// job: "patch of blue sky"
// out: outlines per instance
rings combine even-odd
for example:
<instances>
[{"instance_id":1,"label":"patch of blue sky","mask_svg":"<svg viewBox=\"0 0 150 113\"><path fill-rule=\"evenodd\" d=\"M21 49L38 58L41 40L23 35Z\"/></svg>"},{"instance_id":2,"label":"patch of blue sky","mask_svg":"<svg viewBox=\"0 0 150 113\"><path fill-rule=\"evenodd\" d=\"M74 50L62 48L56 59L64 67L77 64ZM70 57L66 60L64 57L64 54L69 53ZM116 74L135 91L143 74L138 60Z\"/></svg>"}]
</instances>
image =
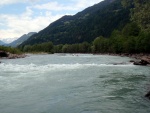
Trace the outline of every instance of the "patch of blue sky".
<instances>
[{"instance_id":1,"label":"patch of blue sky","mask_svg":"<svg viewBox=\"0 0 150 113\"><path fill-rule=\"evenodd\" d=\"M25 12L25 10L27 9L23 8L27 6L27 4L19 3L17 4L5 5L5 7L0 7L0 14L20 14L24 12Z\"/></svg>"},{"instance_id":2,"label":"patch of blue sky","mask_svg":"<svg viewBox=\"0 0 150 113\"><path fill-rule=\"evenodd\" d=\"M71 0L41 0L37 3L44 4L42 3L54 2L58 2L60 4L66 4L66 5L71 3L73 1Z\"/></svg>"},{"instance_id":3,"label":"patch of blue sky","mask_svg":"<svg viewBox=\"0 0 150 113\"><path fill-rule=\"evenodd\" d=\"M90 5L91 2L87 0L44 0L3 0L5 4L0 3L0 26L1 34L3 34L3 38L18 37L21 35L19 34L24 34L28 32L34 31L38 31L44 28L42 27L45 26L59 18L64 15L74 15L80 11L88 7L88 3ZM24 30L26 24L30 24L32 26L28 29ZM91 0L96 3L102 0ZM19 29L17 31L16 29L16 25L17 25ZM11 31L9 34L8 31ZM23 17L26 16L25 18Z\"/></svg>"}]
</instances>

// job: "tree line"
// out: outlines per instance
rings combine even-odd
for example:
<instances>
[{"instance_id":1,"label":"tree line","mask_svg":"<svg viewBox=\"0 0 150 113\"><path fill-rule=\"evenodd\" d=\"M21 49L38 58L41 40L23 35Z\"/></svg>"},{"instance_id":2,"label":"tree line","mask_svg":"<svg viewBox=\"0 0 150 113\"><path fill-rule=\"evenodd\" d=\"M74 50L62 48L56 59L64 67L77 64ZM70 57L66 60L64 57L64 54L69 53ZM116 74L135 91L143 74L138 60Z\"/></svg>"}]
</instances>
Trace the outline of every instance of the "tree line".
<instances>
[{"instance_id":1,"label":"tree line","mask_svg":"<svg viewBox=\"0 0 150 113\"><path fill-rule=\"evenodd\" d=\"M150 53L150 32L143 31L135 22L131 23L128 23L121 31L117 30L114 30L109 38L108 38L101 36L100 36L95 39L90 43L86 42L73 44L64 44L55 45L51 42L43 43L42 44L28 45L24 46L22 49L23 52L39 52L58 53Z\"/></svg>"},{"instance_id":2,"label":"tree line","mask_svg":"<svg viewBox=\"0 0 150 113\"><path fill-rule=\"evenodd\" d=\"M22 53L19 49L10 47L2 46L0 46L0 51L11 52L9 53L16 54L21 54Z\"/></svg>"}]
</instances>

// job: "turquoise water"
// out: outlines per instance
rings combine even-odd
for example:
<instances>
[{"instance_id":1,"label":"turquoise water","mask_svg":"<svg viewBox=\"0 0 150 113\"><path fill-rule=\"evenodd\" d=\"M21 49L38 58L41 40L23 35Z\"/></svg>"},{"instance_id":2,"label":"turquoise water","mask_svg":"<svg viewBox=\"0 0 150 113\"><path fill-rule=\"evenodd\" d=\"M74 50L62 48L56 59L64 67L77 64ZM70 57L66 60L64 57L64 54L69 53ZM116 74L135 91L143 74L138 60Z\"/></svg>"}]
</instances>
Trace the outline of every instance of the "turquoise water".
<instances>
[{"instance_id":1,"label":"turquoise water","mask_svg":"<svg viewBox=\"0 0 150 113\"><path fill-rule=\"evenodd\" d=\"M28 57L21 59L5 59L1 60L0 69L0 113L150 113L150 101L146 98L144 96L149 89L150 91L150 67L140 66L135 66L129 62L130 58L124 57L102 55L82 54L75 55L73 54L56 54L52 55L28 55ZM112 64L116 63L121 63L123 62L126 64L114 65Z\"/></svg>"}]
</instances>

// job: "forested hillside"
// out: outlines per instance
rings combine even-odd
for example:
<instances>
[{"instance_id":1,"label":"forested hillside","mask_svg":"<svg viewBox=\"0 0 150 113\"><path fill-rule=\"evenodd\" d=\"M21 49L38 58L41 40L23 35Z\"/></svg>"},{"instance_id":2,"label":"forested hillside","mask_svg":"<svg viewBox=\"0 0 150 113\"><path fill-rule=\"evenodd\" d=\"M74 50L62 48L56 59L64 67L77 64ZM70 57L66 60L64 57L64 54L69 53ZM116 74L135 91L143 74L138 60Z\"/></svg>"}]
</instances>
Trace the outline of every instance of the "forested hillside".
<instances>
[{"instance_id":1,"label":"forested hillside","mask_svg":"<svg viewBox=\"0 0 150 113\"><path fill-rule=\"evenodd\" d=\"M129 12L130 14L129 8L123 8L121 4L121 0L106 0L86 9L81 12L80 12L73 16L64 16L58 20L51 24L49 26L38 33L34 35L29 39L22 44L22 46L27 45L31 45L46 42L50 41L54 44L66 44L81 43L85 41L89 42L93 41L96 37L100 36L109 37L111 33L114 29L122 29L127 22L129 22Z\"/></svg>"},{"instance_id":2,"label":"forested hillside","mask_svg":"<svg viewBox=\"0 0 150 113\"><path fill-rule=\"evenodd\" d=\"M21 45L20 46L21 50L28 52L41 51L50 52L54 52L79 53L77 52L84 53L92 52L95 53L150 53L150 16L150 0L106 0L85 10L80 12L73 16L65 16L51 24L46 28L38 33L34 35L28 40ZM47 48L49 44L49 50Z\"/></svg>"}]
</instances>

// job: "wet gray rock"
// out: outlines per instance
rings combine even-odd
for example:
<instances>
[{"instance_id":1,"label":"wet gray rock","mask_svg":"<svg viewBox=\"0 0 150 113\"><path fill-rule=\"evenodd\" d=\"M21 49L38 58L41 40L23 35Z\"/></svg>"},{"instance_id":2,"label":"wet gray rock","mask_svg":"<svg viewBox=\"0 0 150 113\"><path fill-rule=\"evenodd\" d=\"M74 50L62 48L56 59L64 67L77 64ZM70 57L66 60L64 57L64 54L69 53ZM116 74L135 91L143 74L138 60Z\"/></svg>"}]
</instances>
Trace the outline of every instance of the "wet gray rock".
<instances>
[{"instance_id":1,"label":"wet gray rock","mask_svg":"<svg viewBox=\"0 0 150 113\"><path fill-rule=\"evenodd\" d=\"M150 98L150 91L144 96L147 97L149 100Z\"/></svg>"},{"instance_id":2,"label":"wet gray rock","mask_svg":"<svg viewBox=\"0 0 150 113\"><path fill-rule=\"evenodd\" d=\"M145 66L149 64L150 63L145 60L141 60L139 61L134 61L133 64L136 65L140 65Z\"/></svg>"},{"instance_id":3,"label":"wet gray rock","mask_svg":"<svg viewBox=\"0 0 150 113\"><path fill-rule=\"evenodd\" d=\"M8 52L2 51L0 51L0 58L12 59L21 58L25 58L27 56L24 54L13 54Z\"/></svg>"},{"instance_id":4,"label":"wet gray rock","mask_svg":"<svg viewBox=\"0 0 150 113\"><path fill-rule=\"evenodd\" d=\"M23 58L27 57L26 56L25 54L10 54L9 52L8 59L10 59Z\"/></svg>"}]
</instances>

